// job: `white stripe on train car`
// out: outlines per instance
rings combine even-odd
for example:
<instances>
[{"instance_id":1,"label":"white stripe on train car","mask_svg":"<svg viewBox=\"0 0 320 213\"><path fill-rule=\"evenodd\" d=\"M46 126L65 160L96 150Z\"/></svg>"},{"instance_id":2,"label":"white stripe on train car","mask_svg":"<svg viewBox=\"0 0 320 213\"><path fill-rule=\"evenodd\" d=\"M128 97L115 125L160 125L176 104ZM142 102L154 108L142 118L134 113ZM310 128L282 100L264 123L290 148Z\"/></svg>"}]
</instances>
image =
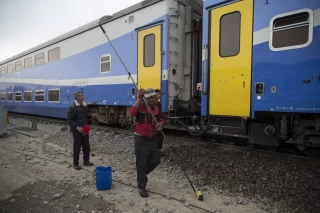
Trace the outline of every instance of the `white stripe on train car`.
<instances>
[{"instance_id":1,"label":"white stripe on train car","mask_svg":"<svg viewBox=\"0 0 320 213\"><path fill-rule=\"evenodd\" d=\"M253 38L253 45L256 45L269 41L269 33L270 35L269 27L266 27L266 28L259 30L255 32L254 31ZM318 9L313 11L313 26L316 27L320 25L320 9Z\"/></svg>"},{"instance_id":2,"label":"white stripe on train car","mask_svg":"<svg viewBox=\"0 0 320 213\"><path fill-rule=\"evenodd\" d=\"M107 85L128 84L132 84L132 80L128 79L128 75L118 75L120 76L115 76L101 77L93 78L73 79L65 79L61 80L57 79L39 79L19 78L6 78L0 79L0 82L17 83L44 85L65 86L74 86L76 82L77 83L82 82L87 82L87 86L94 85ZM135 82L137 82L137 75L135 74L130 75L132 76Z\"/></svg>"}]
</instances>

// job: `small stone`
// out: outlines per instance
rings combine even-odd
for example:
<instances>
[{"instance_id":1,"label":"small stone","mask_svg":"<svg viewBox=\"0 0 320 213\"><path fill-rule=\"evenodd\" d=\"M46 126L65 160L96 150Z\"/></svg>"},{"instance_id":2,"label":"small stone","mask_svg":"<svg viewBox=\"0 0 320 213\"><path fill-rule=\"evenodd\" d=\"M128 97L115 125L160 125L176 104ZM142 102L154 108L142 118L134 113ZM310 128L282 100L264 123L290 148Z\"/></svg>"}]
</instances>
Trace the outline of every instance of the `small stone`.
<instances>
[{"instance_id":1,"label":"small stone","mask_svg":"<svg viewBox=\"0 0 320 213\"><path fill-rule=\"evenodd\" d=\"M81 205L76 205L77 210L80 206Z\"/></svg>"},{"instance_id":2,"label":"small stone","mask_svg":"<svg viewBox=\"0 0 320 213\"><path fill-rule=\"evenodd\" d=\"M229 205L230 203L227 201L223 201L224 206L225 205Z\"/></svg>"},{"instance_id":3,"label":"small stone","mask_svg":"<svg viewBox=\"0 0 320 213\"><path fill-rule=\"evenodd\" d=\"M13 202L16 200L14 199L9 200L12 202Z\"/></svg>"},{"instance_id":4,"label":"small stone","mask_svg":"<svg viewBox=\"0 0 320 213\"><path fill-rule=\"evenodd\" d=\"M53 199L57 199L61 197L63 195L59 194L55 194L53 197Z\"/></svg>"},{"instance_id":5,"label":"small stone","mask_svg":"<svg viewBox=\"0 0 320 213\"><path fill-rule=\"evenodd\" d=\"M82 193L81 195L81 199L82 199L89 196L87 193Z\"/></svg>"},{"instance_id":6,"label":"small stone","mask_svg":"<svg viewBox=\"0 0 320 213\"><path fill-rule=\"evenodd\" d=\"M116 198L112 198L109 200L114 201L116 200Z\"/></svg>"},{"instance_id":7,"label":"small stone","mask_svg":"<svg viewBox=\"0 0 320 213\"><path fill-rule=\"evenodd\" d=\"M77 197L73 194L69 197L73 198Z\"/></svg>"},{"instance_id":8,"label":"small stone","mask_svg":"<svg viewBox=\"0 0 320 213\"><path fill-rule=\"evenodd\" d=\"M44 201L44 204L48 204L49 202L48 201Z\"/></svg>"},{"instance_id":9,"label":"small stone","mask_svg":"<svg viewBox=\"0 0 320 213\"><path fill-rule=\"evenodd\" d=\"M188 207L190 204L186 202L185 203L184 205Z\"/></svg>"}]
</instances>

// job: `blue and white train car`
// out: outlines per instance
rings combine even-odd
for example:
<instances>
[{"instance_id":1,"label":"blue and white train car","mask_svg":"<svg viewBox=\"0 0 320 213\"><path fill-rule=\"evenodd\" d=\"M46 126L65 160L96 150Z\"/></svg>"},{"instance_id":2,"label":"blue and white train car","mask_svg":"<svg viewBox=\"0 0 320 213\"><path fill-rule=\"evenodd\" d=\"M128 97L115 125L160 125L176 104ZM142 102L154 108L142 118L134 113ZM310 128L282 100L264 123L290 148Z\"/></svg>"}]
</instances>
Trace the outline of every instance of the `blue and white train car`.
<instances>
[{"instance_id":1,"label":"blue and white train car","mask_svg":"<svg viewBox=\"0 0 320 213\"><path fill-rule=\"evenodd\" d=\"M160 88L163 92L161 100L163 112L174 111L173 103L175 99L186 101L190 100L197 92L195 88L197 83L192 80L195 76L200 80L201 70L201 64L193 64L191 50L197 53L201 51L201 43L193 42L193 35L200 37L201 29L197 29L197 24L202 16L202 0L145 0L110 16L106 16L12 57L0 63L0 81L1 105L5 105L9 111L13 112L60 118L65 118L67 107L74 101L73 92L82 91L91 111L98 113L98 121L105 123L125 123L130 117L128 110L136 100L137 91L121 62L100 27L103 28L137 84L139 88ZM195 70L194 66L198 66Z\"/></svg>"},{"instance_id":2,"label":"blue and white train car","mask_svg":"<svg viewBox=\"0 0 320 213\"><path fill-rule=\"evenodd\" d=\"M248 137L251 143L278 147L283 142L297 144L301 150L311 146L320 148L320 9L320 0L205 0L203 10L203 71L202 75L201 114L211 124L215 121L214 125L221 134L227 134Z\"/></svg>"}]
</instances>

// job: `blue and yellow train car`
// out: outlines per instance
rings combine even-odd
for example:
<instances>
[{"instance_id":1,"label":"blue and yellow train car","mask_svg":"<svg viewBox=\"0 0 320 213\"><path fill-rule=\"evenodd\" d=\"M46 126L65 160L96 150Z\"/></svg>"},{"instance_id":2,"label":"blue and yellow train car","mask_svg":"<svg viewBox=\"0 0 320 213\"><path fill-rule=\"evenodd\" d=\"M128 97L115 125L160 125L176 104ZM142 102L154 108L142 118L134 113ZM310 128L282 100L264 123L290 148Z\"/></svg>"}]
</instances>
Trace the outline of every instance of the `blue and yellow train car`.
<instances>
[{"instance_id":1,"label":"blue and yellow train car","mask_svg":"<svg viewBox=\"0 0 320 213\"><path fill-rule=\"evenodd\" d=\"M209 124L217 128L219 133L248 137L251 143L278 147L283 143L294 143L301 149L320 146L320 23L320 1L314 0L205 0L203 11L203 29L201 113L206 120L212 120Z\"/></svg>"}]
</instances>

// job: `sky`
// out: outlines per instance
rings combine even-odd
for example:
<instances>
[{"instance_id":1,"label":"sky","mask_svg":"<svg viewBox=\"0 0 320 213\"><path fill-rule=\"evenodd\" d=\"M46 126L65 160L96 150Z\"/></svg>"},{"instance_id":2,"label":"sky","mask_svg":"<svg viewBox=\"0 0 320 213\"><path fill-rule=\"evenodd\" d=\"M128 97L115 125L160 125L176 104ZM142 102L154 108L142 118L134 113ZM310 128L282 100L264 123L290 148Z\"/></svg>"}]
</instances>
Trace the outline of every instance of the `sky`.
<instances>
[{"instance_id":1,"label":"sky","mask_svg":"<svg viewBox=\"0 0 320 213\"><path fill-rule=\"evenodd\" d=\"M143 0L0 0L0 62L35 46L90 22L103 16L112 14L128 7L142 1Z\"/></svg>"}]
</instances>

